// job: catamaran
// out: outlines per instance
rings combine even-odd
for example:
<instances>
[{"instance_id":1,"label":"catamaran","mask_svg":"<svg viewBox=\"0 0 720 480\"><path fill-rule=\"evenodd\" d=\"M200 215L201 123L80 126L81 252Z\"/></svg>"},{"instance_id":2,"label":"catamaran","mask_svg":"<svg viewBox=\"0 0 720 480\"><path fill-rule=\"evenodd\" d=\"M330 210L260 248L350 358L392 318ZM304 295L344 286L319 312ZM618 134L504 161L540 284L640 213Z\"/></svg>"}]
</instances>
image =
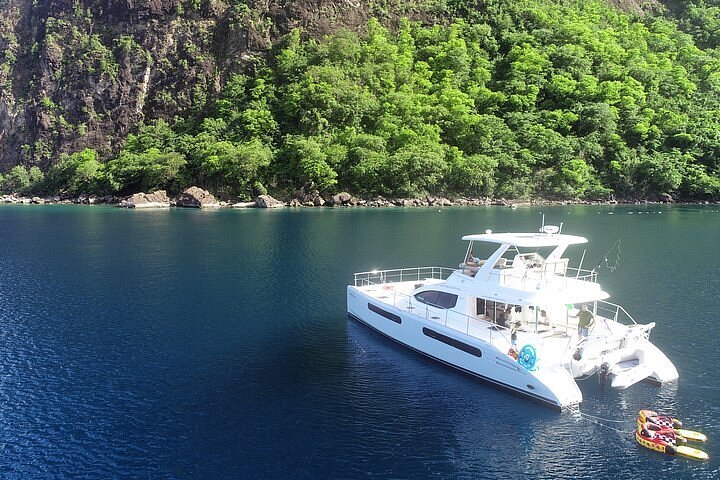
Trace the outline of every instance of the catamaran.
<instances>
[{"instance_id":1,"label":"catamaran","mask_svg":"<svg viewBox=\"0 0 720 480\"><path fill-rule=\"evenodd\" d=\"M666 384L679 378L675 365L648 338L656 323L639 324L621 306L608 301L609 296L598 283L596 269L569 266L569 259L564 256L569 246L588 243L586 238L561 233L562 226L546 225L537 233L495 233L491 231L462 237L468 244L463 261L457 268L421 267L354 273L354 284L347 287L347 309L349 317L411 349L476 377L496 387L558 409L580 404L583 397L576 380L595 374L615 388L624 389L644 379ZM483 245L495 248L486 258L474 257Z\"/></svg>"}]
</instances>

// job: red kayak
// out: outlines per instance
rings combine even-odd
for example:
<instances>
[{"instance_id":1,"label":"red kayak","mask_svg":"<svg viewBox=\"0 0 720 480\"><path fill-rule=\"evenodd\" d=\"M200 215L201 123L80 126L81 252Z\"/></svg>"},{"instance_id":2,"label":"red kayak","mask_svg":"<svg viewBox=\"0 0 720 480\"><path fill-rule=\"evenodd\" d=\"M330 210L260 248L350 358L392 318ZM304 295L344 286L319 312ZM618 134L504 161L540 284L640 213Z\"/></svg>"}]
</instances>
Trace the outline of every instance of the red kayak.
<instances>
[{"instance_id":1,"label":"red kayak","mask_svg":"<svg viewBox=\"0 0 720 480\"><path fill-rule=\"evenodd\" d=\"M639 415L638 421L644 423L646 422L658 425L662 427L673 429L682 428L682 423L681 421L670 416L664 415L658 415L655 411L649 410L640 410Z\"/></svg>"}]
</instances>

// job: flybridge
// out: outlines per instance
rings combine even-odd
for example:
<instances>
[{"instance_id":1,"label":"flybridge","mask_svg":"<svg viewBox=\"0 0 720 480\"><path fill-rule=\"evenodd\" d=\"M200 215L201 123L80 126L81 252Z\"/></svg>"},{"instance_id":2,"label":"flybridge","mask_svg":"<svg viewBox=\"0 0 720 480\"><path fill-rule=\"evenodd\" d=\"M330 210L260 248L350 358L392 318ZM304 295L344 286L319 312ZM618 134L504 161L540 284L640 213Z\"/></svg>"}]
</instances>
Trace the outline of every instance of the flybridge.
<instances>
[{"instance_id":1,"label":"flybridge","mask_svg":"<svg viewBox=\"0 0 720 480\"><path fill-rule=\"evenodd\" d=\"M583 237L563 234L533 233L486 233L482 234L475 234L463 236L461 240L468 241L478 241L501 244L526 248L549 247L563 245L570 245L587 243L587 239Z\"/></svg>"}]
</instances>

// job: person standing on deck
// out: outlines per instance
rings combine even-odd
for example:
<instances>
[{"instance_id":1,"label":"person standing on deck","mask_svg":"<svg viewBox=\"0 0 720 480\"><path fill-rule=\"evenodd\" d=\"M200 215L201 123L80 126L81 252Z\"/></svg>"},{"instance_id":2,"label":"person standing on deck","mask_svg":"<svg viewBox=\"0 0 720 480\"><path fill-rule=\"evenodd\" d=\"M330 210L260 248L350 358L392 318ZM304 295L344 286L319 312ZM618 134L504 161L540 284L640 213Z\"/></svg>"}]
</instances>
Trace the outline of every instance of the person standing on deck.
<instances>
[{"instance_id":1,"label":"person standing on deck","mask_svg":"<svg viewBox=\"0 0 720 480\"><path fill-rule=\"evenodd\" d=\"M521 326L521 322L514 322L511 326L511 348L517 350L517 333L520 326Z\"/></svg>"},{"instance_id":2,"label":"person standing on deck","mask_svg":"<svg viewBox=\"0 0 720 480\"><path fill-rule=\"evenodd\" d=\"M580 311L575 315L571 317L578 318L578 333L580 338L584 338L588 336L590 330L594 325L594 315L588 308L586 304L583 304Z\"/></svg>"}]
</instances>

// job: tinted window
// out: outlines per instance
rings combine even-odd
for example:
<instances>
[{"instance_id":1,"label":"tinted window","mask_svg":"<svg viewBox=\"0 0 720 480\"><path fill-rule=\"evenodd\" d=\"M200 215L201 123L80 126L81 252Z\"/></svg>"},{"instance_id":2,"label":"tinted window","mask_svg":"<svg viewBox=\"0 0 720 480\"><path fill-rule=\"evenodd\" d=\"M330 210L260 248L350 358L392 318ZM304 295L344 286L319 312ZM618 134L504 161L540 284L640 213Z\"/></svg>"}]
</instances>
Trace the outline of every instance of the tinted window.
<instances>
[{"instance_id":1,"label":"tinted window","mask_svg":"<svg viewBox=\"0 0 720 480\"><path fill-rule=\"evenodd\" d=\"M476 298L476 306L477 314L480 315L484 315L486 311L485 303L485 299L480 298Z\"/></svg>"},{"instance_id":2,"label":"tinted window","mask_svg":"<svg viewBox=\"0 0 720 480\"><path fill-rule=\"evenodd\" d=\"M422 303L430 305L435 307L447 309L455 307L457 303L458 296L450 293L439 291L434 291L430 290L421 292L415 295L416 300Z\"/></svg>"},{"instance_id":3,"label":"tinted window","mask_svg":"<svg viewBox=\"0 0 720 480\"><path fill-rule=\"evenodd\" d=\"M480 349L471 345L465 343L456 339L449 337L434 330L428 328L422 327L423 334L429 337L470 354L478 357L482 357L482 353Z\"/></svg>"},{"instance_id":4,"label":"tinted window","mask_svg":"<svg viewBox=\"0 0 720 480\"><path fill-rule=\"evenodd\" d=\"M402 323L400 316L387 311L373 304L368 303L368 309L394 322L400 324Z\"/></svg>"}]
</instances>

